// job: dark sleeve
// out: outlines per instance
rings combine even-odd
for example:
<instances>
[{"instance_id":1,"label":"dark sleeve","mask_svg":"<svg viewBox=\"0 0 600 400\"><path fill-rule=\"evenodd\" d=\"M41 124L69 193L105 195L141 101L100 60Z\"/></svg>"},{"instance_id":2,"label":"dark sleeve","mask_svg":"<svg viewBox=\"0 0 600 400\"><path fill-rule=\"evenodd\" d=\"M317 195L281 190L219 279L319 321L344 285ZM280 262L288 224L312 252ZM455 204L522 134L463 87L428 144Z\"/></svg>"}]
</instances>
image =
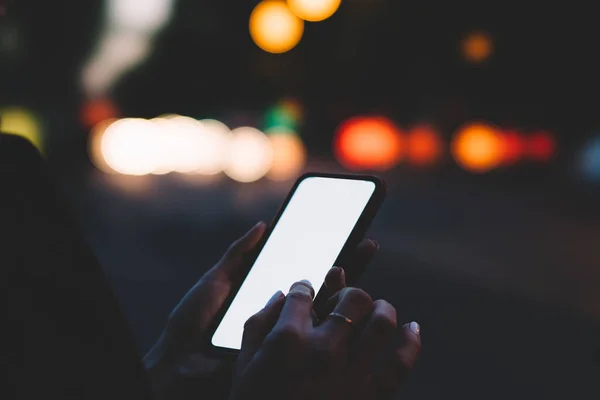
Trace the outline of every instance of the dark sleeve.
<instances>
[{"instance_id":1,"label":"dark sleeve","mask_svg":"<svg viewBox=\"0 0 600 400\"><path fill-rule=\"evenodd\" d=\"M7 373L7 393L0 393L2 399L147 399L151 398L148 380L129 327L106 277L73 221L58 193L50 182L41 157L29 142L16 136L0 134L0 263L2 288L7 318L3 323L5 333L3 342Z\"/></svg>"}]
</instances>

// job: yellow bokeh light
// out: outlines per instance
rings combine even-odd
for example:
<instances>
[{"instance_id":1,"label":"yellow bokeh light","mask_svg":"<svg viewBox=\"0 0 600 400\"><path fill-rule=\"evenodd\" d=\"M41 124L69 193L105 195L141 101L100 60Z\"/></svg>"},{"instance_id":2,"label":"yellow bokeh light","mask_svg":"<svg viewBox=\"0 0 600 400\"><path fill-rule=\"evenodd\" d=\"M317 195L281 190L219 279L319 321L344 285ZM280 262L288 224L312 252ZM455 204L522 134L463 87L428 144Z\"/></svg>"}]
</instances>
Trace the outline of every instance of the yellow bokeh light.
<instances>
[{"instance_id":1,"label":"yellow bokeh light","mask_svg":"<svg viewBox=\"0 0 600 400\"><path fill-rule=\"evenodd\" d=\"M466 170L475 173L484 173L500 165L503 160L504 150L502 137L499 131L495 127L481 123L473 123L460 128L453 140L451 146L452 154L458 164Z\"/></svg>"},{"instance_id":2,"label":"yellow bokeh light","mask_svg":"<svg viewBox=\"0 0 600 400\"><path fill-rule=\"evenodd\" d=\"M307 21L316 22L322 21L332 16L337 11L341 4L341 0L287 0L287 3L291 11L300 18Z\"/></svg>"},{"instance_id":3,"label":"yellow bokeh light","mask_svg":"<svg viewBox=\"0 0 600 400\"><path fill-rule=\"evenodd\" d=\"M268 172L272 165L273 159L273 149L270 141L268 137L257 129L249 127L241 127L233 130L231 139L229 141L225 167L224 170L227 176L239 182L251 182L256 181L263 177Z\"/></svg>"},{"instance_id":4,"label":"yellow bokeh light","mask_svg":"<svg viewBox=\"0 0 600 400\"><path fill-rule=\"evenodd\" d=\"M259 3L254 9L251 14L249 22L250 35L257 46L266 51L272 53L283 53L289 51L297 45L302 37L304 29L304 22L290 11L286 3L282 1L267 0Z\"/></svg>"},{"instance_id":5,"label":"yellow bokeh light","mask_svg":"<svg viewBox=\"0 0 600 400\"><path fill-rule=\"evenodd\" d=\"M0 110L0 132L21 136L27 139L42 153L44 145L42 135L40 124L36 116L31 112L25 109L19 108L8 108Z\"/></svg>"},{"instance_id":6,"label":"yellow bokeh light","mask_svg":"<svg viewBox=\"0 0 600 400\"><path fill-rule=\"evenodd\" d=\"M475 63L481 63L490 57L493 51L493 45L491 37L487 34L483 32L474 32L465 37L462 42L462 52L465 59L470 62Z\"/></svg>"},{"instance_id":7,"label":"yellow bokeh light","mask_svg":"<svg viewBox=\"0 0 600 400\"><path fill-rule=\"evenodd\" d=\"M272 131L274 132L268 132L273 150L273 160L271 168L267 176L268 179L275 181L285 181L293 179L299 175L306 163L306 149L300 138L291 132Z\"/></svg>"}]
</instances>

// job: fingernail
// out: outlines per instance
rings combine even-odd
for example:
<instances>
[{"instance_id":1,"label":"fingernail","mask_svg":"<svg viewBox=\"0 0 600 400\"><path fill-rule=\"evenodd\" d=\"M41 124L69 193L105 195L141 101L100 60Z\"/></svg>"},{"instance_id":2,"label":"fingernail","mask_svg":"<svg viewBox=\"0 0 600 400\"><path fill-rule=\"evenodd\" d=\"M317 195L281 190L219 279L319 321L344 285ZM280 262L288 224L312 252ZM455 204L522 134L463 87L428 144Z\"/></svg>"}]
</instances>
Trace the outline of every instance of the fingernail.
<instances>
[{"instance_id":1,"label":"fingernail","mask_svg":"<svg viewBox=\"0 0 600 400\"><path fill-rule=\"evenodd\" d=\"M312 283L308 280L304 279L298 282L303 283L306 285L307 285L312 288Z\"/></svg>"},{"instance_id":2,"label":"fingernail","mask_svg":"<svg viewBox=\"0 0 600 400\"><path fill-rule=\"evenodd\" d=\"M408 323L403 326L405 328L407 328L416 335L420 335L420 326L417 322L413 321L413 322Z\"/></svg>"},{"instance_id":3,"label":"fingernail","mask_svg":"<svg viewBox=\"0 0 600 400\"><path fill-rule=\"evenodd\" d=\"M257 228L261 226L264 225L264 222L262 221L260 221L254 225L252 229L252 230L259 229Z\"/></svg>"},{"instance_id":4,"label":"fingernail","mask_svg":"<svg viewBox=\"0 0 600 400\"><path fill-rule=\"evenodd\" d=\"M378 250L380 246L379 243L375 240L371 240L372 243L376 248Z\"/></svg>"},{"instance_id":5,"label":"fingernail","mask_svg":"<svg viewBox=\"0 0 600 400\"><path fill-rule=\"evenodd\" d=\"M295 293L301 294L311 298L312 300L313 296L313 291L311 283L307 280L302 280L297 283L303 283L301 284L296 284L292 286L288 294Z\"/></svg>"},{"instance_id":6,"label":"fingernail","mask_svg":"<svg viewBox=\"0 0 600 400\"><path fill-rule=\"evenodd\" d=\"M281 298L282 295L283 297L283 294L281 290L279 290L270 298L265 306L265 308L268 307Z\"/></svg>"}]
</instances>

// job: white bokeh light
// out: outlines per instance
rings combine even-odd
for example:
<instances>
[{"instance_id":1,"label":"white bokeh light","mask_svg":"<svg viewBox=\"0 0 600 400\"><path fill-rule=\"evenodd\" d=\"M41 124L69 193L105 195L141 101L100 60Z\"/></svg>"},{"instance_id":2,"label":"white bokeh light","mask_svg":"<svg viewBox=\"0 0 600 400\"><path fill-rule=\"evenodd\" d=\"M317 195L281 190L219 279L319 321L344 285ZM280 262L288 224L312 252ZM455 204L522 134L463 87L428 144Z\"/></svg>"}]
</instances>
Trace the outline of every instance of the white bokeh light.
<instances>
[{"instance_id":1,"label":"white bokeh light","mask_svg":"<svg viewBox=\"0 0 600 400\"><path fill-rule=\"evenodd\" d=\"M107 92L110 87L119 80L122 75L141 63L151 54L151 44L148 37L137 33L122 31L107 33L100 42L92 58L85 66L82 73L82 83L85 91L90 97L102 95Z\"/></svg>"},{"instance_id":2,"label":"white bokeh light","mask_svg":"<svg viewBox=\"0 0 600 400\"><path fill-rule=\"evenodd\" d=\"M145 33L153 33L161 28L168 23L172 15L174 0L108 0L107 4L108 8L108 22L116 28L121 29L132 30Z\"/></svg>"},{"instance_id":3,"label":"white bokeh light","mask_svg":"<svg viewBox=\"0 0 600 400\"><path fill-rule=\"evenodd\" d=\"M226 163L224 171L229 177L239 182L251 182L256 181L263 177L270 170L273 160L273 151L271 143L267 136L259 130L249 127L241 127L233 130L231 140L229 141L226 158Z\"/></svg>"},{"instance_id":4,"label":"white bokeh light","mask_svg":"<svg viewBox=\"0 0 600 400\"><path fill-rule=\"evenodd\" d=\"M160 149L158 145L156 130L154 124L147 120L141 119L128 118L119 120L110 125L106 130L101 141L101 148L104 160L108 166L117 172L128 175L144 175L152 173L155 168Z\"/></svg>"},{"instance_id":5,"label":"white bokeh light","mask_svg":"<svg viewBox=\"0 0 600 400\"><path fill-rule=\"evenodd\" d=\"M226 158L226 153L231 137L231 130L224 124L219 121L210 119L200 120L202 127L203 127L198 146L200 154L200 165L194 172L205 175L214 175L224 170Z\"/></svg>"}]
</instances>

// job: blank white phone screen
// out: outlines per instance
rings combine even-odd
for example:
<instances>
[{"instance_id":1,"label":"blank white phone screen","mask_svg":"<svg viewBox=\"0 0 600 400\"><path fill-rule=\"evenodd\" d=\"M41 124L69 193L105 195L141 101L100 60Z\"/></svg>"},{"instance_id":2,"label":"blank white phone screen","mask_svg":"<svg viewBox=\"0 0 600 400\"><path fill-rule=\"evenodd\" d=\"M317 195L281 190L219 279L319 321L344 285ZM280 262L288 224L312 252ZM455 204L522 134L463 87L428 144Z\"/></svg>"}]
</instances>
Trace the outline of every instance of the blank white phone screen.
<instances>
[{"instance_id":1,"label":"blank white phone screen","mask_svg":"<svg viewBox=\"0 0 600 400\"><path fill-rule=\"evenodd\" d=\"M212 345L219 347L240 350L244 325L248 318L263 308L272 295L280 289L285 295L292 283L306 278L313 284L316 291L320 288L328 271L332 267L375 190L375 184L370 181L321 177L311 177L303 180L298 186L237 294L212 338Z\"/></svg>"}]
</instances>

